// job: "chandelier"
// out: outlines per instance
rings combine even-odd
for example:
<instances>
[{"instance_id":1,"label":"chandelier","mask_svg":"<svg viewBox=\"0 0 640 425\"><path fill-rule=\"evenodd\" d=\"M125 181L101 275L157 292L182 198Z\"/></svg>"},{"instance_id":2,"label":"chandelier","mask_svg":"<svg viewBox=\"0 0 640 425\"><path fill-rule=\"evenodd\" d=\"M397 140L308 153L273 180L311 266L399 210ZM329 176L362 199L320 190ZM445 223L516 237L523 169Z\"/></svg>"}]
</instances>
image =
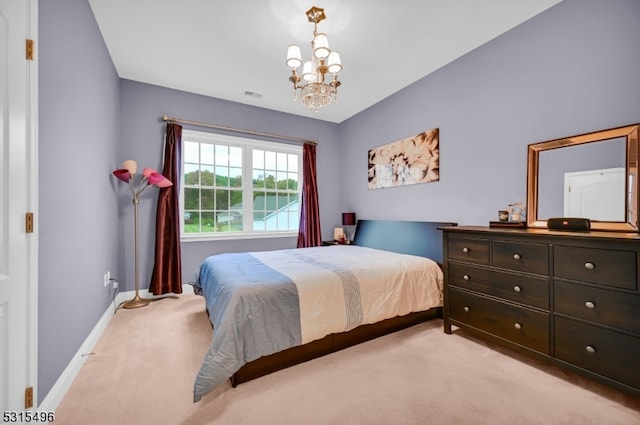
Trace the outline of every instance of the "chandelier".
<instances>
[{"instance_id":1,"label":"chandelier","mask_svg":"<svg viewBox=\"0 0 640 425\"><path fill-rule=\"evenodd\" d=\"M316 111L332 102L337 102L337 90L340 84L336 74L342 70L342 66L339 53L330 50L327 35L317 31L318 23L325 19L324 9L314 6L306 12L309 22L314 22L314 37L311 43L312 53L311 60L304 62L301 77L297 72L297 68L303 65L300 48L293 44L288 47L286 64L291 68L291 75L288 80L293 83L294 91L294 102L299 96L302 103L308 108ZM326 73L332 73L332 78L330 82L325 81Z\"/></svg>"}]
</instances>

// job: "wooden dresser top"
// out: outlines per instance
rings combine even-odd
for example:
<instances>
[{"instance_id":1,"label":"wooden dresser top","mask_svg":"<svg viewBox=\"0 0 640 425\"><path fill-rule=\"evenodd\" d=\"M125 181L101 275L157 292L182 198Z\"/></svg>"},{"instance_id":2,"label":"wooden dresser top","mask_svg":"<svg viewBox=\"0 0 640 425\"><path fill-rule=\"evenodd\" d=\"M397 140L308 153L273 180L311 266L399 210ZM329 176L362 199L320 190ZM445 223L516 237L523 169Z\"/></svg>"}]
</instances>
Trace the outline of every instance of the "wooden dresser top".
<instances>
[{"instance_id":1,"label":"wooden dresser top","mask_svg":"<svg viewBox=\"0 0 640 425\"><path fill-rule=\"evenodd\" d=\"M566 231L532 228L520 229L498 228L493 228L486 226L449 226L440 228L441 230L465 232L485 233L511 235L555 237L565 237L591 239L600 239L634 241L640 242L640 233L631 232L597 231Z\"/></svg>"}]
</instances>

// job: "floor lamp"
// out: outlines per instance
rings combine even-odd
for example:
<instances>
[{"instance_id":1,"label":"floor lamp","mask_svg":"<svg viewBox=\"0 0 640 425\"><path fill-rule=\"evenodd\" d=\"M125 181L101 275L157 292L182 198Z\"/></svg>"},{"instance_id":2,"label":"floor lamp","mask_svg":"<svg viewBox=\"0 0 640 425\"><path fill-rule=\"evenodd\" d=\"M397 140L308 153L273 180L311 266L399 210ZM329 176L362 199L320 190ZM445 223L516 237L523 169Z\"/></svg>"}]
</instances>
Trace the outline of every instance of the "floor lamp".
<instances>
[{"instance_id":1,"label":"floor lamp","mask_svg":"<svg viewBox=\"0 0 640 425\"><path fill-rule=\"evenodd\" d=\"M135 255L135 294L134 298L123 303L121 307L129 309L142 307L148 305L150 300L139 297L139 257L138 234L138 213L139 197L142 192L150 187L156 187L160 188L172 186L172 182L159 173L155 170L150 168L144 168L142 175L136 178L137 164L134 160L123 161L122 168L113 171L113 175L121 181L128 183L132 193L134 209L134 237L135 241L134 245Z\"/></svg>"}]
</instances>

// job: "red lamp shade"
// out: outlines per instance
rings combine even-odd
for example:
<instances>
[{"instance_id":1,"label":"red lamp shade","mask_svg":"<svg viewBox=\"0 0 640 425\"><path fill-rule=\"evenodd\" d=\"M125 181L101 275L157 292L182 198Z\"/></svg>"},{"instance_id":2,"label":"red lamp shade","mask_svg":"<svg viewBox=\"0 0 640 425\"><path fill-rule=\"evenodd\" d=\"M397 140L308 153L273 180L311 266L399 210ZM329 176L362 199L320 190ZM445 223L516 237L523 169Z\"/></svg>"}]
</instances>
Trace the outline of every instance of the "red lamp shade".
<instances>
[{"instance_id":1,"label":"red lamp shade","mask_svg":"<svg viewBox=\"0 0 640 425\"><path fill-rule=\"evenodd\" d=\"M161 188L168 187L172 185L172 182L170 181L161 174L156 172L151 172L148 176L149 184L154 185Z\"/></svg>"},{"instance_id":2,"label":"red lamp shade","mask_svg":"<svg viewBox=\"0 0 640 425\"><path fill-rule=\"evenodd\" d=\"M162 180L155 185L160 188L165 188L173 185L173 183L169 180L163 176Z\"/></svg>"},{"instance_id":3,"label":"red lamp shade","mask_svg":"<svg viewBox=\"0 0 640 425\"><path fill-rule=\"evenodd\" d=\"M148 179L150 174L155 173L157 173L157 170L150 168L147 167L143 169L143 176L147 178Z\"/></svg>"},{"instance_id":4,"label":"red lamp shade","mask_svg":"<svg viewBox=\"0 0 640 425\"><path fill-rule=\"evenodd\" d=\"M355 225L356 223L356 214L353 212L345 212L347 213L342 213L342 225L348 226Z\"/></svg>"},{"instance_id":5,"label":"red lamp shade","mask_svg":"<svg viewBox=\"0 0 640 425\"><path fill-rule=\"evenodd\" d=\"M129 182L131 175L130 171L127 169L117 169L112 172L114 176L121 180L125 182Z\"/></svg>"},{"instance_id":6,"label":"red lamp shade","mask_svg":"<svg viewBox=\"0 0 640 425\"><path fill-rule=\"evenodd\" d=\"M164 177L160 174L156 172L151 172L147 177L150 185L156 185L160 182L161 182Z\"/></svg>"}]
</instances>

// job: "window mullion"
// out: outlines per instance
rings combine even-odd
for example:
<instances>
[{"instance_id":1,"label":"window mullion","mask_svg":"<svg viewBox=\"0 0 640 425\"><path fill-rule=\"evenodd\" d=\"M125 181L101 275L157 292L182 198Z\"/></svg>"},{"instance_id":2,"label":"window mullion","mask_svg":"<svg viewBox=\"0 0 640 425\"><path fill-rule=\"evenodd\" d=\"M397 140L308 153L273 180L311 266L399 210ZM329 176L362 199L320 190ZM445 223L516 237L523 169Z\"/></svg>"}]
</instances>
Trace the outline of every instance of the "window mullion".
<instances>
[{"instance_id":1,"label":"window mullion","mask_svg":"<svg viewBox=\"0 0 640 425\"><path fill-rule=\"evenodd\" d=\"M252 149L249 145L244 147L242 177L243 205L243 228L245 232L253 232L253 191L252 176L253 160Z\"/></svg>"}]
</instances>

